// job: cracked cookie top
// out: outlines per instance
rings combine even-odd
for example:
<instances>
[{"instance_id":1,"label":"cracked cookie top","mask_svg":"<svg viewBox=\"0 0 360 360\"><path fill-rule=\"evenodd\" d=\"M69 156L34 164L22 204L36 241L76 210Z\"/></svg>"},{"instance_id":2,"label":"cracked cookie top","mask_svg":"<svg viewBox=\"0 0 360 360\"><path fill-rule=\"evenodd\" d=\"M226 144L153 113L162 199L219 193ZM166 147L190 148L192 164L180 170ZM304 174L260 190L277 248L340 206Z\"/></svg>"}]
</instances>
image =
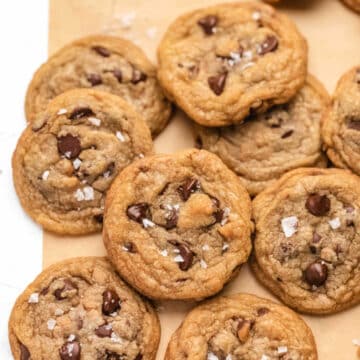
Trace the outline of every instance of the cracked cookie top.
<instances>
[{"instance_id":1,"label":"cracked cookie top","mask_svg":"<svg viewBox=\"0 0 360 360\"><path fill-rule=\"evenodd\" d=\"M170 26L161 43L158 51L159 67L158 73L160 82L170 98L174 100L193 120L205 126L222 126L241 122L251 113L264 111L272 105L285 103L304 85L307 68L307 45L294 24L285 15L278 13L270 6L259 3L234 3L220 5L198 10L181 16Z\"/></svg>"},{"instance_id":2,"label":"cracked cookie top","mask_svg":"<svg viewBox=\"0 0 360 360\"><path fill-rule=\"evenodd\" d=\"M83 89L78 89L64 93L50 102L46 110L33 121L24 132L19 141L13 157L13 176L16 189L22 205L32 218L48 230L63 234L83 234L101 230L104 201L106 192L117 173L133 161L152 152L152 144L150 132L141 117L126 103L118 97L105 92Z\"/></svg>"},{"instance_id":3,"label":"cracked cookie top","mask_svg":"<svg viewBox=\"0 0 360 360\"><path fill-rule=\"evenodd\" d=\"M291 101L283 105L275 106L263 114L251 116L242 124L218 128L195 127L197 146L216 154L238 175L251 195L255 195L272 183L287 171L300 167L310 166L326 166L326 160L321 151L320 130L320 121L329 102L329 96L321 84L313 76L309 76L304 86Z\"/></svg>"},{"instance_id":4,"label":"cracked cookie top","mask_svg":"<svg viewBox=\"0 0 360 360\"><path fill-rule=\"evenodd\" d=\"M165 360L184 360L188 359L199 360L317 360L316 346L311 331L302 319L290 309L253 295L239 294L226 297L220 297L197 307L188 314L182 324L173 335L167 349Z\"/></svg>"},{"instance_id":5,"label":"cracked cookie top","mask_svg":"<svg viewBox=\"0 0 360 360\"><path fill-rule=\"evenodd\" d=\"M172 155L160 155L143 159L126 168L114 182L106 199L103 237L110 259L125 279L141 292L150 297L160 299L200 299L217 293L232 276L237 273L239 266L247 260L251 248L250 235L251 229L249 196L235 175L215 156L205 151L188 150Z\"/></svg>"},{"instance_id":6,"label":"cracked cookie top","mask_svg":"<svg viewBox=\"0 0 360 360\"><path fill-rule=\"evenodd\" d=\"M96 35L87 37L77 40L61 49L56 53L43 65L39 69L34 76L28 90L26 100L26 114L29 121L33 121L38 113L44 110L51 99L65 91L77 88L91 88L112 93L121 97L132 105L143 116L153 135L158 134L167 124L171 110L170 104L165 98L157 81L155 69L141 49L127 40L115 37Z\"/></svg>"},{"instance_id":7,"label":"cracked cookie top","mask_svg":"<svg viewBox=\"0 0 360 360\"><path fill-rule=\"evenodd\" d=\"M19 297L14 306L9 322L9 338L14 359L19 360L41 359L56 360L120 360L124 359L133 360L154 360L156 354L160 336L160 328L158 319L154 311L148 303L143 300L120 279L105 258L89 257L84 257L64 261L56 264L43 271L27 288Z\"/></svg>"},{"instance_id":8,"label":"cracked cookie top","mask_svg":"<svg viewBox=\"0 0 360 360\"><path fill-rule=\"evenodd\" d=\"M327 113L324 118L322 133L326 152L330 159L336 166L349 169L359 175L360 173L360 80L360 67L355 67L345 74L339 81L333 97L332 103Z\"/></svg>"},{"instance_id":9,"label":"cracked cookie top","mask_svg":"<svg viewBox=\"0 0 360 360\"><path fill-rule=\"evenodd\" d=\"M360 238L358 229L360 222L359 210L360 198L358 191L360 184L360 179L346 170L334 169L299 169L287 173L277 182L256 197L253 203L253 211L256 228L252 266L259 280L289 306L303 312L320 314L337 312L360 301L358 256L360 249Z\"/></svg>"}]
</instances>

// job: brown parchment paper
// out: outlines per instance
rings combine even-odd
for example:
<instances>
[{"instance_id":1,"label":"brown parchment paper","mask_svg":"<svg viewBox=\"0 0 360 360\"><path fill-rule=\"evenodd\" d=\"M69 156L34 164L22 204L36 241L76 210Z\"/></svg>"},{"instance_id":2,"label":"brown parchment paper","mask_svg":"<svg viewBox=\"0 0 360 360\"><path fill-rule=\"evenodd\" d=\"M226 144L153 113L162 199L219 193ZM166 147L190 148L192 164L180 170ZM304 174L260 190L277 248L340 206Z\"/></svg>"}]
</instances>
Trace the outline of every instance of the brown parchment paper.
<instances>
[{"instance_id":1,"label":"brown parchment paper","mask_svg":"<svg viewBox=\"0 0 360 360\"><path fill-rule=\"evenodd\" d=\"M221 0L50 0L49 45L49 55L69 41L88 34L101 33L123 36L138 43L153 61L156 61L156 49L162 35L172 20L185 11L221 2ZM350 67L360 63L360 17L346 8L337 0L285 0L277 7L292 17L308 40L309 46L309 68L324 84L332 93L338 77ZM314 332L318 347L320 360L356 360L356 349L351 339L360 339L360 305L340 314L324 317L303 316ZM43 265L47 266L62 259L82 255L104 255L105 253L100 234L84 237L59 237L44 232L43 251ZM190 121L178 110L167 129L154 141L158 152L170 153L177 150L193 146ZM163 302L158 306L162 329L162 338L157 359L162 359L170 336L180 323L186 313L193 305L179 302ZM246 265L235 280L225 288L224 293L247 292L270 298L271 294L256 282ZM132 14L134 18L130 27L124 27L124 23Z\"/></svg>"}]
</instances>

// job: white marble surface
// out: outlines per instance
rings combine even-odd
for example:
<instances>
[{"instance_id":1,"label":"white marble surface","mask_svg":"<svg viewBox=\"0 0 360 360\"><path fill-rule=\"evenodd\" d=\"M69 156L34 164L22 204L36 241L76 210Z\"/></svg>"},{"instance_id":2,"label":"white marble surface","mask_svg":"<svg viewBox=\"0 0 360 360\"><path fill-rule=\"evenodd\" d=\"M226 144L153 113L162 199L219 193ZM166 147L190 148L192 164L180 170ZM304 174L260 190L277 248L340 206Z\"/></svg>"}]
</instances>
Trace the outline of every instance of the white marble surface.
<instances>
[{"instance_id":1,"label":"white marble surface","mask_svg":"<svg viewBox=\"0 0 360 360\"><path fill-rule=\"evenodd\" d=\"M25 125L23 106L26 89L34 71L47 58L48 16L48 0L42 0L32 1L18 0L0 2L0 104L1 108L0 131L0 223L1 227L0 240L0 359L5 360L12 359L8 343L7 332L8 317L15 299L24 288L37 274L41 270L42 252L42 230L31 221L21 209L13 187L11 169L11 156L19 136Z\"/></svg>"}]
</instances>

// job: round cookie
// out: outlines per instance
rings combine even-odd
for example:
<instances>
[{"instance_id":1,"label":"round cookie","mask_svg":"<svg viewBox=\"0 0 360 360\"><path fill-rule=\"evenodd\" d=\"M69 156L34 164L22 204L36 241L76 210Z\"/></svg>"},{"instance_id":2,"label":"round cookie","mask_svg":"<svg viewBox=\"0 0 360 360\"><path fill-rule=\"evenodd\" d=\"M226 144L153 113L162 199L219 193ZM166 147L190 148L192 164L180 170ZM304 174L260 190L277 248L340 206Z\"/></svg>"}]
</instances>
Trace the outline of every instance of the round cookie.
<instances>
[{"instance_id":1,"label":"round cookie","mask_svg":"<svg viewBox=\"0 0 360 360\"><path fill-rule=\"evenodd\" d=\"M345 4L353 10L360 13L360 0L342 0Z\"/></svg>"},{"instance_id":2,"label":"round cookie","mask_svg":"<svg viewBox=\"0 0 360 360\"><path fill-rule=\"evenodd\" d=\"M144 295L158 299L200 299L216 294L236 274L249 255L251 248L250 234L252 229L250 200L248 194L237 178L216 156L204 151L193 149L170 155L159 155L143 159L126 168L115 180L107 196L105 207L103 238L110 259L121 275Z\"/></svg>"},{"instance_id":3,"label":"round cookie","mask_svg":"<svg viewBox=\"0 0 360 360\"><path fill-rule=\"evenodd\" d=\"M252 259L252 267L258 279L287 305L305 313L324 314L340 311L360 301L360 268L358 260L360 249L360 237L358 229L360 225L360 179L348 171L339 169L298 169L285 174L281 179L256 197L253 203L253 214L256 226L256 235L254 243L254 255Z\"/></svg>"},{"instance_id":4,"label":"round cookie","mask_svg":"<svg viewBox=\"0 0 360 360\"><path fill-rule=\"evenodd\" d=\"M287 102L304 85L307 69L307 44L292 21L286 16L275 11L271 6L255 2L223 4L195 11L181 16L170 26L161 43L158 51L159 67L158 74L159 80L170 99L174 100L194 121L205 126L222 126L241 122L251 113L262 112L273 105Z\"/></svg>"},{"instance_id":5,"label":"round cookie","mask_svg":"<svg viewBox=\"0 0 360 360\"><path fill-rule=\"evenodd\" d=\"M220 297L197 307L188 314L182 324L173 335L167 349L165 360L183 360L187 359L198 360L206 359L211 360L268 360L273 359L292 360L314 360L318 359L316 346L311 330L298 315L286 307L252 295L242 294Z\"/></svg>"},{"instance_id":6,"label":"round cookie","mask_svg":"<svg viewBox=\"0 0 360 360\"><path fill-rule=\"evenodd\" d=\"M167 123L171 112L171 106L165 98L156 78L156 70L141 49L127 40L115 37L99 35L82 38L75 41L62 48L52 56L36 72L28 88L26 99L26 114L28 121L33 121L38 113L44 110L51 99L68 90L76 88L93 88L97 90L109 92L119 96L133 105L136 110L143 116L153 135L160 133Z\"/></svg>"},{"instance_id":7,"label":"round cookie","mask_svg":"<svg viewBox=\"0 0 360 360\"><path fill-rule=\"evenodd\" d=\"M133 161L152 152L152 142L149 130L138 113L118 96L89 89L77 89L64 93L50 102L46 110L42 113L29 125L20 138L13 156L13 177L17 193L23 207L32 218L46 229L61 234L85 234L101 230L105 194L116 174Z\"/></svg>"},{"instance_id":8,"label":"round cookie","mask_svg":"<svg viewBox=\"0 0 360 360\"><path fill-rule=\"evenodd\" d=\"M338 167L347 168L360 175L360 82L360 66L352 69L343 76L339 81L333 97L332 103L325 115L322 130L322 134L324 143L324 147L330 160Z\"/></svg>"},{"instance_id":9,"label":"round cookie","mask_svg":"<svg viewBox=\"0 0 360 360\"><path fill-rule=\"evenodd\" d=\"M152 307L122 281L117 275L105 258L95 257L83 257L70 259L56 264L44 270L26 289L18 298L13 308L9 322L9 338L12 352L15 360L45 359L52 360L84 360L105 359L110 360L121 359L144 360L154 360L156 355L160 337L160 327L158 318Z\"/></svg>"},{"instance_id":10,"label":"round cookie","mask_svg":"<svg viewBox=\"0 0 360 360\"><path fill-rule=\"evenodd\" d=\"M212 152L219 156L229 168L237 174L251 195L256 195L286 172L299 167L326 166L326 158L321 152L320 129L320 122L329 100L329 96L321 84L313 76L308 76L306 84L288 104L275 106L263 114L251 116L242 124L218 128L208 128L200 126L195 127L197 145L204 149Z\"/></svg>"}]
</instances>

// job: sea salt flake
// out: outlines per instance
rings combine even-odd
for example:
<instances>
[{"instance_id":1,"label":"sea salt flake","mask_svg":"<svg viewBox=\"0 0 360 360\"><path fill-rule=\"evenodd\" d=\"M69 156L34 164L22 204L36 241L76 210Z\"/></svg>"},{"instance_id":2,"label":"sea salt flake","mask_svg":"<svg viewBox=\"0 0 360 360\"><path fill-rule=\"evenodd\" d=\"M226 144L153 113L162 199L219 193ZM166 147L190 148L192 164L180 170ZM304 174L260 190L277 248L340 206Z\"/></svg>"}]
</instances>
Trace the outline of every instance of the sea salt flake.
<instances>
[{"instance_id":1,"label":"sea salt flake","mask_svg":"<svg viewBox=\"0 0 360 360\"><path fill-rule=\"evenodd\" d=\"M64 153L65 157L69 159L70 159L72 155L71 151L68 151Z\"/></svg>"},{"instance_id":2,"label":"sea salt flake","mask_svg":"<svg viewBox=\"0 0 360 360\"><path fill-rule=\"evenodd\" d=\"M202 259L200 261L200 265L203 269L207 269L208 266L206 262Z\"/></svg>"},{"instance_id":3,"label":"sea salt flake","mask_svg":"<svg viewBox=\"0 0 360 360\"><path fill-rule=\"evenodd\" d=\"M285 346L279 346L277 350L278 354L283 355L281 354L286 354L288 352L288 348Z\"/></svg>"},{"instance_id":4,"label":"sea salt flake","mask_svg":"<svg viewBox=\"0 0 360 360\"><path fill-rule=\"evenodd\" d=\"M110 314L111 317L115 317L119 314L116 312L114 312Z\"/></svg>"},{"instance_id":5,"label":"sea salt flake","mask_svg":"<svg viewBox=\"0 0 360 360\"><path fill-rule=\"evenodd\" d=\"M270 359L267 355L263 354L261 358L261 360L270 360Z\"/></svg>"},{"instance_id":6,"label":"sea salt flake","mask_svg":"<svg viewBox=\"0 0 360 360\"><path fill-rule=\"evenodd\" d=\"M96 126L100 126L101 124L101 120L97 118L93 117L89 117L88 120L92 125Z\"/></svg>"},{"instance_id":7,"label":"sea salt flake","mask_svg":"<svg viewBox=\"0 0 360 360\"><path fill-rule=\"evenodd\" d=\"M63 115L67 113L67 109L63 108L61 109L59 109L58 113L57 111L57 115Z\"/></svg>"},{"instance_id":8,"label":"sea salt flake","mask_svg":"<svg viewBox=\"0 0 360 360\"><path fill-rule=\"evenodd\" d=\"M144 228L153 227L156 225L150 220L145 218L143 219L142 220L142 225L143 223Z\"/></svg>"},{"instance_id":9,"label":"sea salt flake","mask_svg":"<svg viewBox=\"0 0 360 360\"><path fill-rule=\"evenodd\" d=\"M168 252L165 248L164 250L160 251L160 254L164 257L168 256Z\"/></svg>"},{"instance_id":10,"label":"sea salt flake","mask_svg":"<svg viewBox=\"0 0 360 360\"><path fill-rule=\"evenodd\" d=\"M247 62L249 63L244 64L241 69L242 70L244 70L253 66L254 66L255 63L253 62Z\"/></svg>"},{"instance_id":11,"label":"sea salt flake","mask_svg":"<svg viewBox=\"0 0 360 360\"><path fill-rule=\"evenodd\" d=\"M56 324L56 320L51 318L47 321L47 326L49 330L53 330L55 328Z\"/></svg>"},{"instance_id":12,"label":"sea salt flake","mask_svg":"<svg viewBox=\"0 0 360 360\"><path fill-rule=\"evenodd\" d=\"M156 27L151 27L146 30L146 34L149 39L153 39L155 38L158 31Z\"/></svg>"},{"instance_id":13,"label":"sea salt flake","mask_svg":"<svg viewBox=\"0 0 360 360\"><path fill-rule=\"evenodd\" d=\"M139 158L144 158L144 154L141 153L139 154L138 155Z\"/></svg>"},{"instance_id":14,"label":"sea salt flake","mask_svg":"<svg viewBox=\"0 0 360 360\"><path fill-rule=\"evenodd\" d=\"M122 341L122 339L117 335L113 332L112 331L111 337L111 341L117 343L121 343Z\"/></svg>"},{"instance_id":15,"label":"sea salt flake","mask_svg":"<svg viewBox=\"0 0 360 360\"><path fill-rule=\"evenodd\" d=\"M38 303L39 301L39 293L33 293L29 296L28 303Z\"/></svg>"},{"instance_id":16,"label":"sea salt flake","mask_svg":"<svg viewBox=\"0 0 360 360\"><path fill-rule=\"evenodd\" d=\"M94 189L92 187L88 186L83 188L84 198L87 201L89 201L94 199Z\"/></svg>"},{"instance_id":17,"label":"sea salt flake","mask_svg":"<svg viewBox=\"0 0 360 360\"><path fill-rule=\"evenodd\" d=\"M261 19L261 13L259 11L255 11L254 13L253 11L252 18L253 20L257 21Z\"/></svg>"},{"instance_id":18,"label":"sea salt flake","mask_svg":"<svg viewBox=\"0 0 360 360\"><path fill-rule=\"evenodd\" d=\"M49 173L49 170L47 170L43 172L42 176L42 180L45 181L48 179L50 171Z\"/></svg>"},{"instance_id":19,"label":"sea salt flake","mask_svg":"<svg viewBox=\"0 0 360 360\"><path fill-rule=\"evenodd\" d=\"M225 250L229 249L229 244L225 243L224 243L222 247L222 251L227 251Z\"/></svg>"},{"instance_id":20,"label":"sea salt flake","mask_svg":"<svg viewBox=\"0 0 360 360\"><path fill-rule=\"evenodd\" d=\"M184 262L184 258L180 255L177 255L174 259L174 261L178 263L183 262Z\"/></svg>"},{"instance_id":21,"label":"sea salt flake","mask_svg":"<svg viewBox=\"0 0 360 360\"><path fill-rule=\"evenodd\" d=\"M241 60L241 55L239 53L235 52L230 52L231 61L232 59L235 65L236 64L240 62Z\"/></svg>"},{"instance_id":22,"label":"sea salt flake","mask_svg":"<svg viewBox=\"0 0 360 360\"><path fill-rule=\"evenodd\" d=\"M122 133L119 131L116 132L116 136L121 142L125 142L126 140Z\"/></svg>"},{"instance_id":23,"label":"sea salt flake","mask_svg":"<svg viewBox=\"0 0 360 360\"><path fill-rule=\"evenodd\" d=\"M206 244L202 246L202 250L205 251L209 251L210 249L209 245L207 244Z\"/></svg>"},{"instance_id":24,"label":"sea salt flake","mask_svg":"<svg viewBox=\"0 0 360 360\"><path fill-rule=\"evenodd\" d=\"M55 316L60 316L64 314L64 311L62 309L58 308L57 308L54 313Z\"/></svg>"},{"instance_id":25,"label":"sea salt flake","mask_svg":"<svg viewBox=\"0 0 360 360\"><path fill-rule=\"evenodd\" d=\"M207 360L219 360L219 359L214 353L210 352L207 354Z\"/></svg>"},{"instance_id":26,"label":"sea salt flake","mask_svg":"<svg viewBox=\"0 0 360 360\"><path fill-rule=\"evenodd\" d=\"M290 237L296 233L297 229L298 222L298 218L295 216L292 216L281 219L281 223L282 229L286 237Z\"/></svg>"},{"instance_id":27,"label":"sea salt flake","mask_svg":"<svg viewBox=\"0 0 360 360\"><path fill-rule=\"evenodd\" d=\"M73 166L75 170L78 170L79 169L82 162L79 158L76 158L73 162Z\"/></svg>"},{"instance_id":28,"label":"sea salt flake","mask_svg":"<svg viewBox=\"0 0 360 360\"><path fill-rule=\"evenodd\" d=\"M225 207L223 211L223 215L220 225L223 226L228 222L228 218L230 213L230 208L226 207Z\"/></svg>"},{"instance_id":29,"label":"sea salt flake","mask_svg":"<svg viewBox=\"0 0 360 360\"><path fill-rule=\"evenodd\" d=\"M334 230L340 227L341 225L340 219L337 217L335 218L328 221L328 222L331 228Z\"/></svg>"},{"instance_id":30,"label":"sea salt flake","mask_svg":"<svg viewBox=\"0 0 360 360\"><path fill-rule=\"evenodd\" d=\"M126 246L122 246L122 250L126 252L129 252L129 250Z\"/></svg>"},{"instance_id":31,"label":"sea salt flake","mask_svg":"<svg viewBox=\"0 0 360 360\"><path fill-rule=\"evenodd\" d=\"M69 341L67 342L72 342L73 341L77 338L76 337L74 334L70 334L67 340Z\"/></svg>"},{"instance_id":32,"label":"sea salt flake","mask_svg":"<svg viewBox=\"0 0 360 360\"><path fill-rule=\"evenodd\" d=\"M253 56L253 54L251 50L247 50L243 52L242 55L243 58L248 60L252 60Z\"/></svg>"}]
</instances>

